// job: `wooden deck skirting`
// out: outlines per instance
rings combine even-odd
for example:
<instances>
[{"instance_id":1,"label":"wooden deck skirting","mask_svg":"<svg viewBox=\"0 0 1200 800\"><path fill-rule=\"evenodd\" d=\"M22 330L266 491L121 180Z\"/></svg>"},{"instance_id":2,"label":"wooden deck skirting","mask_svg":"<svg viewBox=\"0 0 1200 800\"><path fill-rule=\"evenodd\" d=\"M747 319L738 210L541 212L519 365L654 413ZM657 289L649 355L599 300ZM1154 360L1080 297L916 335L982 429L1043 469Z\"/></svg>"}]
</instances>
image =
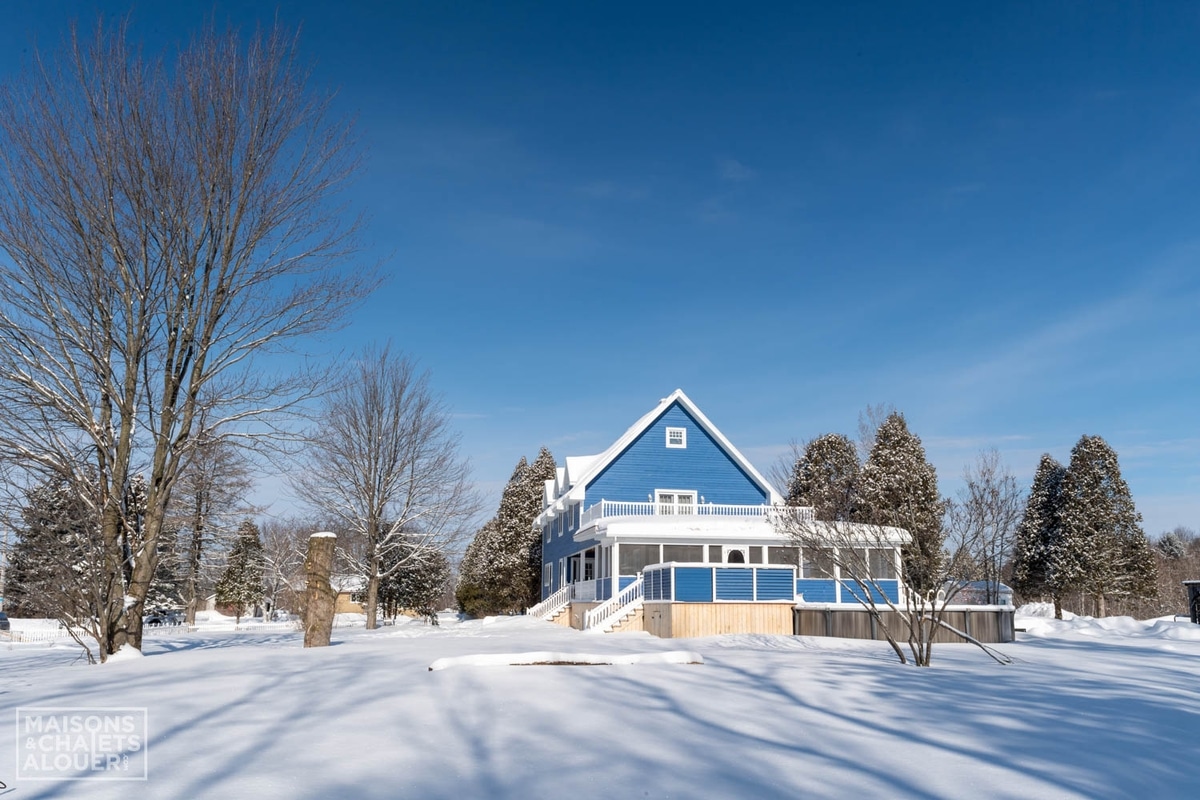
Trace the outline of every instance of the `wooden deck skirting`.
<instances>
[{"instance_id":1,"label":"wooden deck skirting","mask_svg":"<svg viewBox=\"0 0 1200 800\"><path fill-rule=\"evenodd\" d=\"M643 626L645 631L661 638L697 637L731 633L754 633L788 635L793 633L792 602L741 602L691 603L659 601L646 601L643 607Z\"/></svg>"},{"instance_id":2,"label":"wooden deck skirting","mask_svg":"<svg viewBox=\"0 0 1200 800\"><path fill-rule=\"evenodd\" d=\"M884 640L884 636L877 623L865 609L857 608L814 607L794 609L794 634L801 635ZM949 609L943 612L942 621L983 643L1005 643L1015 640L1014 608L988 607ZM897 639L907 639L906 629L895 611L881 611L880 616ZM958 643L966 640L949 630L941 627L934 635L934 643Z\"/></svg>"}]
</instances>

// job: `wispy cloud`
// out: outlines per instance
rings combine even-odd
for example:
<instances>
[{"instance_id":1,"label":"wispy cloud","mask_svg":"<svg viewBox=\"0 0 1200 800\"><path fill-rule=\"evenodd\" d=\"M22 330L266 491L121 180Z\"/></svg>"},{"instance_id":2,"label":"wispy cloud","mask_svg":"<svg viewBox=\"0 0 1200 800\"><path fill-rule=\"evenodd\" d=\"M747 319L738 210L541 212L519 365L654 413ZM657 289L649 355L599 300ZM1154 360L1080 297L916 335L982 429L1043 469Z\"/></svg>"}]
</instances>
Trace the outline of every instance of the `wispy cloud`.
<instances>
[{"instance_id":1,"label":"wispy cloud","mask_svg":"<svg viewBox=\"0 0 1200 800\"><path fill-rule=\"evenodd\" d=\"M575 442L587 440L595 440L599 434L594 431L580 431L561 435L550 440L546 443L546 447L555 448L569 445ZM556 453L556 457L561 461L562 455Z\"/></svg>"},{"instance_id":2,"label":"wispy cloud","mask_svg":"<svg viewBox=\"0 0 1200 800\"><path fill-rule=\"evenodd\" d=\"M950 382L955 388L966 389L984 386L993 392L999 387L1020 385L1029 378L1072 360L1071 355L1082 347L1093 347L1097 339L1117 329L1128 326L1152 310L1150 299L1145 293L1137 292L1116 297L1071 313L1024 336L1015 338L996 350L988 357L960 371Z\"/></svg>"},{"instance_id":3,"label":"wispy cloud","mask_svg":"<svg viewBox=\"0 0 1200 800\"><path fill-rule=\"evenodd\" d=\"M718 174L721 179L725 181L741 183L752 180L757 177L757 171L747 166L738 160L730 158L718 159L717 166Z\"/></svg>"},{"instance_id":4,"label":"wispy cloud","mask_svg":"<svg viewBox=\"0 0 1200 800\"><path fill-rule=\"evenodd\" d=\"M466 240L485 246L491 251L524 258L562 260L583 257L593 254L599 248L596 239L586 231L530 217L501 214L486 214L473 217L460 225L460 231Z\"/></svg>"}]
</instances>

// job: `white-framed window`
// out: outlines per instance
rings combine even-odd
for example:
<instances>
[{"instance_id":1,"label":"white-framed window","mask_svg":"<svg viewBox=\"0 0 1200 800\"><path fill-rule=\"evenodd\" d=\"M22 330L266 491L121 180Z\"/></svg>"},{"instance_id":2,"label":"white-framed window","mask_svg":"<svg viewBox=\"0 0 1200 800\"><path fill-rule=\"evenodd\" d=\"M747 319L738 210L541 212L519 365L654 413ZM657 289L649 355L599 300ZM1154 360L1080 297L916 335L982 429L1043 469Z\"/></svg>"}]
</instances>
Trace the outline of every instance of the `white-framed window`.
<instances>
[{"instance_id":1,"label":"white-framed window","mask_svg":"<svg viewBox=\"0 0 1200 800\"><path fill-rule=\"evenodd\" d=\"M662 515L690 515L695 513L696 497L696 491L664 490L655 490L656 513Z\"/></svg>"},{"instance_id":2,"label":"white-framed window","mask_svg":"<svg viewBox=\"0 0 1200 800\"><path fill-rule=\"evenodd\" d=\"M687 429L682 427L666 427L666 447L671 448L677 448L681 449L686 448L687 433Z\"/></svg>"},{"instance_id":3,"label":"white-framed window","mask_svg":"<svg viewBox=\"0 0 1200 800\"><path fill-rule=\"evenodd\" d=\"M552 586L552 575L553 565L548 563L543 565L543 585L548 588Z\"/></svg>"}]
</instances>

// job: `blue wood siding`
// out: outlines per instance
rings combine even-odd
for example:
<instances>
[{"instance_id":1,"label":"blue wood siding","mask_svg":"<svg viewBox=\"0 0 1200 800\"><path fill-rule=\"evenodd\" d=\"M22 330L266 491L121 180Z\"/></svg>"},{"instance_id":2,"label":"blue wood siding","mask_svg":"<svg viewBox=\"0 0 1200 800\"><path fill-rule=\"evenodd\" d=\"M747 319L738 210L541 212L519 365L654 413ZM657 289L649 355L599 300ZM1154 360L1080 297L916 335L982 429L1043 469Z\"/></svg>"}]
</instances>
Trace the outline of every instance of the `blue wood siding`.
<instances>
[{"instance_id":1,"label":"blue wood siding","mask_svg":"<svg viewBox=\"0 0 1200 800\"><path fill-rule=\"evenodd\" d=\"M837 602L836 585L833 579L802 579L796 580L796 595L803 595L804 602L821 602L830 603Z\"/></svg>"},{"instance_id":2,"label":"blue wood siding","mask_svg":"<svg viewBox=\"0 0 1200 800\"><path fill-rule=\"evenodd\" d=\"M677 568L675 578L675 600L683 602L713 602L713 591L712 570L708 568Z\"/></svg>"},{"instance_id":3,"label":"blue wood siding","mask_svg":"<svg viewBox=\"0 0 1200 800\"><path fill-rule=\"evenodd\" d=\"M763 601L768 600L793 600L795 595L795 587L793 583L794 572L789 570L758 569L757 574L757 600Z\"/></svg>"},{"instance_id":4,"label":"blue wood siding","mask_svg":"<svg viewBox=\"0 0 1200 800\"><path fill-rule=\"evenodd\" d=\"M758 505L767 502L767 494L703 429L678 403L674 403L585 487L585 506L589 507L602 500L645 502L656 489L694 490L709 503ZM687 428L687 448L666 448L665 433L667 427Z\"/></svg>"},{"instance_id":5,"label":"blue wood siding","mask_svg":"<svg viewBox=\"0 0 1200 800\"><path fill-rule=\"evenodd\" d=\"M897 603L899 599L898 580L877 580L878 587L869 585L868 586L873 602L880 603L885 602L885 598ZM863 589L852 581L842 581L842 602L860 602L865 596Z\"/></svg>"},{"instance_id":6,"label":"blue wood siding","mask_svg":"<svg viewBox=\"0 0 1200 800\"><path fill-rule=\"evenodd\" d=\"M663 600L668 601L672 600L672 581L673 569L669 568L654 570L648 570L643 573L645 582L644 591L645 600Z\"/></svg>"},{"instance_id":7,"label":"blue wood siding","mask_svg":"<svg viewBox=\"0 0 1200 800\"><path fill-rule=\"evenodd\" d=\"M716 600L754 601L753 582L753 571L748 568L725 568L716 570Z\"/></svg>"},{"instance_id":8,"label":"blue wood siding","mask_svg":"<svg viewBox=\"0 0 1200 800\"><path fill-rule=\"evenodd\" d=\"M577 518L575 514L558 516L550 525L551 531L550 543L546 543L543 536L542 564L554 564L556 571L550 591L554 591L561 587L560 578L557 573L557 563L560 558L567 558L597 545L597 540L592 538L580 543L574 542L573 535L579 527L574 523ZM566 522L569 517L570 523Z\"/></svg>"},{"instance_id":9,"label":"blue wood siding","mask_svg":"<svg viewBox=\"0 0 1200 800\"><path fill-rule=\"evenodd\" d=\"M626 588L636 580L637 576L627 576L623 575L618 577L618 593Z\"/></svg>"}]
</instances>

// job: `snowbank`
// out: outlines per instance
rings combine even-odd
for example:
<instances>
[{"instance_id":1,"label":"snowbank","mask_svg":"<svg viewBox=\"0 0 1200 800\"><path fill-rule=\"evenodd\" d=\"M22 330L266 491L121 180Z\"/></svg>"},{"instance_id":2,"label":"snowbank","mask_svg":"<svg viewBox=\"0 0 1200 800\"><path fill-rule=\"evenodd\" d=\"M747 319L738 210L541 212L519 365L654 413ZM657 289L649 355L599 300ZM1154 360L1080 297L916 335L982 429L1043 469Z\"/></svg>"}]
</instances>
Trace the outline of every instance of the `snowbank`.
<instances>
[{"instance_id":1,"label":"snowbank","mask_svg":"<svg viewBox=\"0 0 1200 800\"><path fill-rule=\"evenodd\" d=\"M541 651L515 654L482 654L443 658L434 661L428 669L434 671L461 666L511 666L534 665L622 665L645 664L703 664L703 657L696 652L682 651L620 655L610 655Z\"/></svg>"},{"instance_id":2,"label":"snowbank","mask_svg":"<svg viewBox=\"0 0 1200 800\"><path fill-rule=\"evenodd\" d=\"M104 663L109 664L120 662L136 660L144 658L143 652L127 644L121 646L116 652L108 656Z\"/></svg>"},{"instance_id":3,"label":"snowbank","mask_svg":"<svg viewBox=\"0 0 1200 800\"><path fill-rule=\"evenodd\" d=\"M1050 617L1036 616L1021 616L1026 605L1017 610L1016 627L1024 630L1027 635L1038 638L1076 636L1111 639L1132 638L1143 638L1200 642L1200 626L1185 620L1176 621L1169 617L1143 621L1124 616L1097 618L1082 616L1072 616L1068 619L1065 611L1063 620L1054 620L1052 606Z\"/></svg>"}]
</instances>

